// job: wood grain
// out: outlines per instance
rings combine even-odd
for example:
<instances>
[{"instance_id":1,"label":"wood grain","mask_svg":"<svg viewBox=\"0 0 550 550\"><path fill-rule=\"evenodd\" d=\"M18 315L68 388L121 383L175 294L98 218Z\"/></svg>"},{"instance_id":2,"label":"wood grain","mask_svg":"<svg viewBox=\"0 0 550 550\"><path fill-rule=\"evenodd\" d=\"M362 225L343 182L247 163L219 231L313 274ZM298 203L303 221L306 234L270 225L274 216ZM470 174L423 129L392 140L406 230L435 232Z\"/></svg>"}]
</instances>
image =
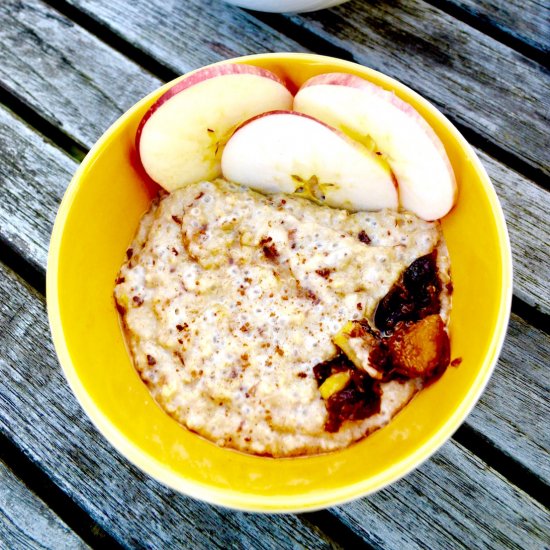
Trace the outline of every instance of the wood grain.
<instances>
[{"instance_id":1,"label":"wood grain","mask_svg":"<svg viewBox=\"0 0 550 550\"><path fill-rule=\"evenodd\" d=\"M7 62L0 65L0 79L2 84L34 110L62 129L74 140L89 149L107 127L130 105L160 85L161 81L156 79L51 8L38 0L30 0L23 5L10 0L0 6L0 51ZM496 188L503 205L511 237L515 268L515 294L527 303L550 315L550 280L540 276L550 263L550 249L542 245L550 231L550 194L527 179L481 151L477 150ZM29 198L22 173L5 166L5 177L14 178L21 183L20 192L24 195L17 199L9 198L22 206L29 199L33 217L43 217L45 208ZM72 168L61 175L45 171L39 174L47 189L57 190L57 199L69 178ZM28 217L11 203L10 211L15 218L6 228L11 240L19 238L18 217ZM4 147L5 158L13 158L16 148L6 141ZM51 161L45 158L32 169L39 171ZM49 232L51 222L37 229ZM128 83L126 92L121 94L121 82ZM17 144L18 150L25 150L25 140ZM72 50L67 50L66 42L73 44ZM10 3L16 5L11 11L6 8ZM17 20L12 16L16 7Z\"/></svg>"},{"instance_id":2,"label":"wood grain","mask_svg":"<svg viewBox=\"0 0 550 550\"><path fill-rule=\"evenodd\" d=\"M0 182L0 188L2 199L0 206L0 217L1 239L22 256L33 266L40 271L45 272L49 239L58 207L65 189L78 165L76 161L35 132L4 109L0 107Z\"/></svg>"},{"instance_id":3,"label":"wood grain","mask_svg":"<svg viewBox=\"0 0 550 550\"><path fill-rule=\"evenodd\" d=\"M3 0L0 4L0 38L2 62L0 70L3 86L22 101L32 107L44 118L71 137L86 149L90 147L106 128L136 101L160 85L159 80L126 59L122 55L87 33L70 20L39 1Z\"/></svg>"},{"instance_id":4,"label":"wood grain","mask_svg":"<svg viewBox=\"0 0 550 550\"><path fill-rule=\"evenodd\" d=\"M333 9L300 15L288 16L290 21L349 52L356 61L387 74L403 82L429 99L455 122L483 137L489 145L494 144L549 176L550 172L550 144L548 130L548 119L550 96L550 77L538 64L475 29L421 0L396 0L391 2L363 0L353 0Z\"/></svg>"},{"instance_id":5,"label":"wood grain","mask_svg":"<svg viewBox=\"0 0 550 550\"><path fill-rule=\"evenodd\" d=\"M0 390L0 429L68 495L114 538L126 547L175 548L254 548L260 540L263 548L276 550L286 548L332 548L337 547L316 528L292 515L257 515L234 512L211 506L177 494L159 484L129 464L98 434L75 401L57 363L50 339L44 300L1 266L0 271L0 374L4 381Z\"/></svg>"},{"instance_id":6,"label":"wood grain","mask_svg":"<svg viewBox=\"0 0 550 550\"><path fill-rule=\"evenodd\" d=\"M481 2L477 0L443 0L441 3L442 7L450 6L454 8L459 8L477 19L482 23L492 26L539 51L546 54L550 53L550 4L544 0L509 0L505 2L498 0L485 0Z\"/></svg>"},{"instance_id":7,"label":"wood grain","mask_svg":"<svg viewBox=\"0 0 550 550\"><path fill-rule=\"evenodd\" d=\"M458 445L446 444L434 457L394 486L369 497L335 509L332 511L375 548L394 548L444 550L451 548L478 549L546 549L548 544L548 511L537 503L530 503L524 508L525 494L504 480L476 456L466 452ZM402 511L416 508L417 513L409 515Z\"/></svg>"},{"instance_id":8,"label":"wood grain","mask_svg":"<svg viewBox=\"0 0 550 550\"><path fill-rule=\"evenodd\" d=\"M0 158L12 158L11 162L0 166L0 181L5 199L0 204L0 224L2 228L2 237L39 270L43 271L45 266L48 240L58 202L77 164L65 154L46 142L22 122L17 120L7 111L0 109ZM497 398L487 401L482 399L488 408L487 414L493 415L494 421L488 424L481 415L476 422L474 417L468 421L478 431L486 435L496 446L548 481L548 470L537 471L537 467L545 462L545 452L541 446L541 433L538 428L539 412L536 401L530 401L527 395L540 396L543 390L539 378L540 353L544 342L543 336L536 337L541 344L533 345L530 338L538 332L528 332L523 339L520 332L514 333L516 338L506 343L501 361L503 368L497 368L493 382L498 385ZM528 374L525 383L525 393L517 394L513 368L519 353L528 354L525 361ZM532 219L528 230L535 235L544 227L544 221L549 218L541 210L541 218L537 221ZM526 254L515 242L516 250L519 254ZM520 236L527 237L530 233L518 232ZM9 151L1 150L6 144L10 147ZM498 395L501 391L506 395L505 399ZM538 208L543 208L545 204L538 204ZM542 191L534 185L535 191ZM523 419L518 426L517 419Z\"/></svg>"},{"instance_id":9,"label":"wood grain","mask_svg":"<svg viewBox=\"0 0 550 550\"><path fill-rule=\"evenodd\" d=\"M550 231L550 193L515 171L498 162L492 157L477 149L476 151L485 167L495 188L503 209L511 243L514 272L514 294L530 305L546 315L550 315L550 278L548 274L550 263L550 249L548 242Z\"/></svg>"},{"instance_id":10,"label":"wood grain","mask_svg":"<svg viewBox=\"0 0 550 550\"><path fill-rule=\"evenodd\" d=\"M307 51L298 41L285 36L243 11L218 0L189 0L173 2L166 2L159 0L113 0L106 2L99 0L63 0L85 13L167 67L178 73L184 73L210 63L231 57L266 52Z\"/></svg>"},{"instance_id":11,"label":"wood grain","mask_svg":"<svg viewBox=\"0 0 550 550\"><path fill-rule=\"evenodd\" d=\"M521 456L520 462L539 477L543 482L550 486L550 433L548 426L550 415L550 381L548 375L548 368L550 364L550 337L545 333L532 327L516 315L512 315L506 339L495 373L491 379L480 401L471 414L467 422L469 426L482 435L497 448L509 455L512 448L516 457ZM501 429L504 423L507 429Z\"/></svg>"},{"instance_id":12,"label":"wood grain","mask_svg":"<svg viewBox=\"0 0 550 550\"><path fill-rule=\"evenodd\" d=\"M5 463L0 460L0 547L12 550L35 549L45 549L68 550L89 548L70 528L11 472Z\"/></svg>"},{"instance_id":13,"label":"wood grain","mask_svg":"<svg viewBox=\"0 0 550 550\"><path fill-rule=\"evenodd\" d=\"M106 441L97 434L76 403L60 371L49 339L44 299L2 266L0 270L0 375L10 383L0 386L0 424L7 435L56 483L79 504L108 532L124 544L156 547L171 544L183 544L187 547L219 546L222 540L225 547L257 546L260 540L263 548L328 547L328 543L293 516L251 515L221 510L178 495L147 477L116 454ZM451 542L461 547L498 546L504 544L509 547L542 546L546 516L542 507L523 492L505 481L487 465L452 440L418 471L376 495L332 510L368 542L379 547L397 547L401 544L440 548ZM471 513L475 510L484 510L477 517Z\"/></svg>"}]
</instances>

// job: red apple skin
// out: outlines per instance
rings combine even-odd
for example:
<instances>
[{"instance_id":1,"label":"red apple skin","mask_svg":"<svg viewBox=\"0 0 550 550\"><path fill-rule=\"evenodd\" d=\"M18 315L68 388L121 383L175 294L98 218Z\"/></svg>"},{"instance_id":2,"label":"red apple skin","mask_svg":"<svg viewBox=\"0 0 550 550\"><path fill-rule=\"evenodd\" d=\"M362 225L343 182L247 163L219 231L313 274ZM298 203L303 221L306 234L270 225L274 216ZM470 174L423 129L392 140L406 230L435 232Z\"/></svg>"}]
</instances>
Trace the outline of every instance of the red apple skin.
<instances>
[{"instance_id":1,"label":"red apple skin","mask_svg":"<svg viewBox=\"0 0 550 550\"><path fill-rule=\"evenodd\" d=\"M135 146L140 157L139 148L142 131L144 126L151 116L167 101L182 91L202 82L209 79L227 75L243 74L247 74L259 76L271 79L288 89L283 80L275 74L268 70L251 65L241 64L231 64L227 63L208 67L199 70L182 79L160 96L144 115L136 131Z\"/></svg>"}]
</instances>

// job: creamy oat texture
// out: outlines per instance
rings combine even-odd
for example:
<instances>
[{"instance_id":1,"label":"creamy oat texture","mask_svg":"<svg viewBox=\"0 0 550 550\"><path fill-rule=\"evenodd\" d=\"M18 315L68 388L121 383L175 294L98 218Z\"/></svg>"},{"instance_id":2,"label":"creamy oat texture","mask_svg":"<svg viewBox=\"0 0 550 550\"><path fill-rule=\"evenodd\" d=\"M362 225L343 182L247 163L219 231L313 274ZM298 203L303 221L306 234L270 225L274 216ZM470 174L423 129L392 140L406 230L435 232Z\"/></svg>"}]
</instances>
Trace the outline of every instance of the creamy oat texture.
<instances>
[{"instance_id":1,"label":"creamy oat texture","mask_svg":"<svg viewBox=\"0 0 550 550\"><path fill-rule=\"evenodd\" d=\"M115 293L136 367L157 402L180 423L218 444L253 453L280 457L325 452L345 447L387 423L422 386L418 380L384 382L381 412L362 421L346 421L336 434L324 431L327 412L312 372L313 366L334 356L337 351L331 339L347 320L372 317L377 304L411 262L439 246L439 265L443 286L449 281L447 257L438 223L425 222L411 214L391 211L352 213L317 205L304 199L280 195L265 196L222 181L197 183L156 200L141 223L125 265L121 268ZM442 297L442 317L446 322L450 301L445 291Z\"/></svg>"}]
</instances>

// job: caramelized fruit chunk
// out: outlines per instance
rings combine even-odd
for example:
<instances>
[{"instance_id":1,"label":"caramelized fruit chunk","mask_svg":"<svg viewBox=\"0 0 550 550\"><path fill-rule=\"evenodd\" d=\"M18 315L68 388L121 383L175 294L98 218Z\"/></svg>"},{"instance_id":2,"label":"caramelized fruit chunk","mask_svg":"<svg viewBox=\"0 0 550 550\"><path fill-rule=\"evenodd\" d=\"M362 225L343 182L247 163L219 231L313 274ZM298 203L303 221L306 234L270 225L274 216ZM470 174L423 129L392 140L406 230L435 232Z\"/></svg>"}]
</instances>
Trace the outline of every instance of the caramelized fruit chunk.
<instances>
[{"instance_id":1,"label":"caramelized fruit chunk","mask_svg":"<svg viewBox=\"0 0 550 550\"><path fill-rule=\"evenodd\" d=\"M318 385L321 386L327 378L336 373L350 370L354 366L344 354L338 354L337 356L327 361L317 364L313 369L313 373Z\"/></svg>"},{"instance_id":2,"label":"caramelized fruit chunk","mask_svg":"<svg viewBox=\"0 0 550 550\"><path fill-rule=\"evenodd\" d=\"M393 331L399 322L415 322L429 315L438 313L441 307L440 296L442 287L437 268L437 251L433 250L430 254L420 257L409 265L400 278L380 302L377 308L374 319L376 326L380 331L387 332Z\"/></svg>"},{"instance_id":3,"label":"caramelized fruit chunk","mask_svg":"<svg viewBox=\"0 0 550 550\"><path fill-rule=\"evenodd\" d=\"M449 364L450 358L450 346L444 323L438 314L430 315L415 323L397 330L387 341L390 360L394 371L411 378L420 377L426 380L433 381L441 376Z\"/></svg>"},{"instance_id":4,"label":"caramelized fruit chunk","mask_svg":"<svg viewBox=\"0 0 550 550\"><path fill-rule=\"evenodd\" d=\"M334 394L326 401L327 411L329 416L324 429L329 432L337 432L344 421L349 420L353 421L365 419L380 412L382 389L379 381L373 379L365 373L354 369L351 373L351 378L350 382L346 388Z\"/></svg>"},{"instance_id":5,"label":"caramelized fruit chunk","mask_svg":"<svg viewBox=\"0 0 550 550\"><path fill-rule=\"evenodd\" d=\"M330 389L336 388L336 382L341 383L345 380L346 382L339 391L334 391L325 401L328 414L325 430L332 433L337 432L344 421L349 420L361 420L380 412L382 390L378 381L373 379L365 373L355 368L352 362L342 353L330 360L316 365L313 370L320 390L325 387L328 395ZM334 387L330 387L333 380L335 382Z\"/></svg>"},{"instance_id":6,"label":"caramelized fruit chunk","mask_svg":"<svg viewBox=\"0 0 550 550\"><path fill-rule=\"evenodd\" d=\"M421 378L425 385L433 382L443 374L450 362L450 346L444 323L438 313L426 317L410 325L400 324L392 336L381 338L368 324L366 320L348 322L334 339L344 352L330 360L316 365L313 370L322 397L325 401L328 414L325 430L329 432L337 432L345 420L362 420L379 412L382 392L381 382L397 379ZM350 347L350 343L356 340L369 347L366 357L367 365L356 366L356 362L365 360L355 347Z\"/></svg>"},{"instance_id":7,"label":"caramelized fruit chunk","mask_svg":"<svg viewBox=\"0 0 550 550\"><path fill-rule=\"evenodd\" d=\"M333 338L334 344L338 346L353 363L359 369L366 372L371 377L377 379L382 379L383 375L382 368L378 360L380 356L378 352L380 341L380 335L372 329L366 319L356 321L348 321Z\"/></svg>"}]
</instances>

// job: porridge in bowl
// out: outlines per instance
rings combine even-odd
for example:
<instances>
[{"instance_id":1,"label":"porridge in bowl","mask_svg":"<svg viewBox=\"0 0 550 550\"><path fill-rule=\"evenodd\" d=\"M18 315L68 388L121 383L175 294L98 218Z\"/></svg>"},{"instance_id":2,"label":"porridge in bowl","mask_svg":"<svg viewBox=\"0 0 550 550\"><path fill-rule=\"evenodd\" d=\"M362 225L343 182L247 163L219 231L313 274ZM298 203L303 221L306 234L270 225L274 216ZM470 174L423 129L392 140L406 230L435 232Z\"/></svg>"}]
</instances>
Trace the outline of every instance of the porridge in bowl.
<instances>
[{"instance_id":1,"label":"porridge in bowl","mask_svg":"<svg viewBox=\"0 0 550 550\"><path fill-rule=\"evenodd\" d=\"M254 454L281 457L307 455L342 449L388 423L418 391L441 376L451 359L447 332L452 292L449 258L438 219L451 209L457 191L450 165L436 136L390 93L349 79L350 75L320 75L293 98L278 77L253 67L225 65L213 72L193 74L163 95L144 117L137 133L137 148L145 171L168 191L160 194L143 218L116 281L115 298L136 369L159 405L182 425L220 445ZM372 130L362 136L345 121L348 113L332 109L333 91L348 92L347 86L361 94L352 104L361 106L364 94L367 104L359 119ZM403 140L388 138L380 128L379 112L387 105L391 125L402 116L413 119L402 126L420 157L403 151ZM220 91L223 82L224 93L220 108L199 108ZM246 96L260 81L261 94Z\"/></svg>"},{"instance_id":2,"label":"porridge in bowl","mask_svg":"<svg viewBox=\"0 0 550 550\"><path fill-rule=\"evenodd\" d=\"M384 376L372 378L350 361L342 361L341 373L361 374L373 382L360 400L369 415L355 420L331 417L319 386L320 366L340 355L333 339L347 322L367 319L372 325L377 306L412 262L436 251L438 277L442 283L438 309L444 322L449 318L449 264L438 222L426 222L412 214L389 211L352 213L281 194L268 196L220 180L190 185L158 199L144 218L118 278L115 293L136 367L158 403L183 425L222 445L257 454L284 456L316 453L343 448L387 423L423 385L421 376L406 377L381 370ZM345 384L332 398L346 389Z\"/></svg>"}]
</instances>

